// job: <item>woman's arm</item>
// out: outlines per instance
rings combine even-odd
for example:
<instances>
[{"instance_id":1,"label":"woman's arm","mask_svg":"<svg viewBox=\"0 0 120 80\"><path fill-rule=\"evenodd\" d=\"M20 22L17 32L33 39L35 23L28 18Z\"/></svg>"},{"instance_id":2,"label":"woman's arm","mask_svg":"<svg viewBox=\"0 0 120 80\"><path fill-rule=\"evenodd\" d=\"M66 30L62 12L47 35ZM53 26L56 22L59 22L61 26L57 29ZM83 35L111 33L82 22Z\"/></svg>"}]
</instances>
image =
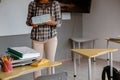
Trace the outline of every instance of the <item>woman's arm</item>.
<instances>
[{"instance_id":1,"label":"woman's arm","mask_svg":"<svg viewBox=\"0 0 120 80\"><path fill-rule=\"evenodd\" d=\"M62 23L62 20L61 9L60 3L58 1L54 1L56 2L55 11L55 20L57 24L56 26L59 27L61 27Z\"/></svg>"},{"instance_id":2,"label":"woman's arm","mask_svg":"<svg viewBox=\"0 0 120 80\"><path fill-rule=\"evenodd\" d=\"M32 24L32 20L31 19L33 16L33 2L32 0L28 6L28 11L26 24L29 26L34 26Z\"/></svg>"},{"instance_id":3,"label":"woman's arm","mask_svg":"<svg viewBox=\"0 0 120 80\"><path fill-rule=\"evenodd\" d=\"M54 10L55 15L54 13L55 19L53 19L52 15L51 17L51 21L46 23L44 23L48 25L60 27L61 25L61 8L59 3L57 2L59 1L55 1L54 3L55 7L54 6L55 10L54 8L55 12Z\"/></svg>"}]
</instances>

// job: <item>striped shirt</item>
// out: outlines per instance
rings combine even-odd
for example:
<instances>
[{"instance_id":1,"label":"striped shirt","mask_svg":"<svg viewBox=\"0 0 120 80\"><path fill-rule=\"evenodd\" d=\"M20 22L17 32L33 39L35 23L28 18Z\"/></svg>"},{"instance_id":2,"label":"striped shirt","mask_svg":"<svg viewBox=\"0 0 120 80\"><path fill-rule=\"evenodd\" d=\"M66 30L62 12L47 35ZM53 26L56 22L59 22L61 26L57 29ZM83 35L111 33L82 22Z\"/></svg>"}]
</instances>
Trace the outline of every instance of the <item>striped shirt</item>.
<instances>
[{"instance_id":1,"label":"striped shirt","mask_svg":"<svg viewBox=\"0 0 120 80\"><path fill-rule=\"evenodd\" d=\"M44 4L40 4L40 2L37 6L36 3L37 2L31 1L28 7L28 14L26 24L29 26L31 26L32 22L31 18L35 16L39 16L45 14L50 14L57 23L56 27L54 26L45 25L43 24L37 26L39 27L33 27L31 31L31 39L34 40L40 41L44 41L51 38L55 37L57 35L57 31L56 28L61 26L61 14L60 3L59 5L58 1L54 1L50 3Z\"/></svg>"}]
</instances>

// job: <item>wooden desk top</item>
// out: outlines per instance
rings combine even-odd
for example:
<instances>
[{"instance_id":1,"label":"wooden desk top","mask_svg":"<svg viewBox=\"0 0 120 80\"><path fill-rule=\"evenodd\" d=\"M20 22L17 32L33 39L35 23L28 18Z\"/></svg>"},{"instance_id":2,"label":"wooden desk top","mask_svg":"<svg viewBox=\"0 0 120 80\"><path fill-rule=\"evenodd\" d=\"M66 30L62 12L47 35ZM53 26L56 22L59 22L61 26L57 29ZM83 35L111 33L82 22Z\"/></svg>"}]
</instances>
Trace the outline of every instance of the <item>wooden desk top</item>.
<instances>
[{"instance_id":1,"label":"wooden desk top","mask_svg":"<svg viewBox=\"0 0 120 80\"><path fill-rule=\"evenodd\" d=\"M8 80L19 76L24 74L34 72L40 69L50 67L57 66L63 64L60 62L47 62L49 63L45 63L45 64L38 67L33 67L29 65L18 67L14 68L13 71L14 72L0 72L0 80Z\"/></svg>"},{"instance_id":2,"label":"wooden desk top","mask_svg":"<svg viewBox=\"0 0 120 80\"><path fill-rule=\"evenodd\" d=\"M86 57L91 58L101 55L111 52L118 51L118 49L71 49L72 52L82 55Z\"/></svg>"},{"instance_id":3,"label":"wooden desk top","mask_svg":"<svg viewBox=\"0 0 120 80\"><path fill-rule=\"evenodd\" d=\"M105 40L113 42L117 43L120 43L120 39L114 38L109 38Z\"/></svg>"}]
</instances>

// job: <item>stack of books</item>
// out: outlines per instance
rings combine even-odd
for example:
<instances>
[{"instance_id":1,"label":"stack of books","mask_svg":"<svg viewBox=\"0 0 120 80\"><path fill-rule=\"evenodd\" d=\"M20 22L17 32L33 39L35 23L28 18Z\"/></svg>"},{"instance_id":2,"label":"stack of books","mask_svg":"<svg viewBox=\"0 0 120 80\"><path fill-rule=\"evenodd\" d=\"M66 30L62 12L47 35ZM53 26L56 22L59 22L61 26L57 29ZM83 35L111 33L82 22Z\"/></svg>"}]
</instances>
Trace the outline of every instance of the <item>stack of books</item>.
<instances>
[{"instance_id":1,"label":"stack of books","mask_svg":"<svg viewBox=\"0 0 120 80\"><path fill-rule=\"evenodd\" d=\"M10 56L14 58L13 63L12 61L13 66L19 66L29 64L33 62L35 60L40 56L40 53L33 49L25 46L20 46L22 47L11 47L7 48L7 52Z\"/></svg>"},{"instance_id":2,"label":"stack of books","mask_svg":"<svg viewBox=\"0 0 120 80\"><path fill-rule=\"evenodd\" d=\"M40 53L33 49L25 46L21 46L23 47L11 47L7 48L7 53L19 59L24 59L36 57L40 56Z\"/></svg>"}]
</instances>

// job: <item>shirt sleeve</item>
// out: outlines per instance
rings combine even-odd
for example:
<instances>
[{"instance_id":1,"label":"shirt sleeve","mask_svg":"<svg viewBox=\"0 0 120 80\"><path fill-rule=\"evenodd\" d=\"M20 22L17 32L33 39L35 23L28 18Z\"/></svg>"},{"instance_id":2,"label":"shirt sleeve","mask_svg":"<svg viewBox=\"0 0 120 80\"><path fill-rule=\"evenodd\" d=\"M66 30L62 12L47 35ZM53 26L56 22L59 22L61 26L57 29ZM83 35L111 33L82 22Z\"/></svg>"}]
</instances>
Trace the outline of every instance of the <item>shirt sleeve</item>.
<instances>
[{"instance_id":1,"label":"shirt sleeve","mask_svg":"<svg viewBox=\"0 0 120 80\"><path fill-rule=\"evenodd\" d=\"M28 26L32 26L31 23L32 25L32 20L31 19L33 15L33 2L30 2L29 6L28 4L28 11L26 23Z\"/></svg>"},{"instance_id":2,"label":"shirt sleeve","mask_svg":"<svg viewBox=\"0 0 120 80\"><path fill-rule=\"evenodd\" d=\"M60 4L58 1L55 1L56 5L55 3L55 20L57 23L56 27L57 25L57 27L61 27L62 23L61 13L61 9Z\"/></svg>"}]
</instances>

